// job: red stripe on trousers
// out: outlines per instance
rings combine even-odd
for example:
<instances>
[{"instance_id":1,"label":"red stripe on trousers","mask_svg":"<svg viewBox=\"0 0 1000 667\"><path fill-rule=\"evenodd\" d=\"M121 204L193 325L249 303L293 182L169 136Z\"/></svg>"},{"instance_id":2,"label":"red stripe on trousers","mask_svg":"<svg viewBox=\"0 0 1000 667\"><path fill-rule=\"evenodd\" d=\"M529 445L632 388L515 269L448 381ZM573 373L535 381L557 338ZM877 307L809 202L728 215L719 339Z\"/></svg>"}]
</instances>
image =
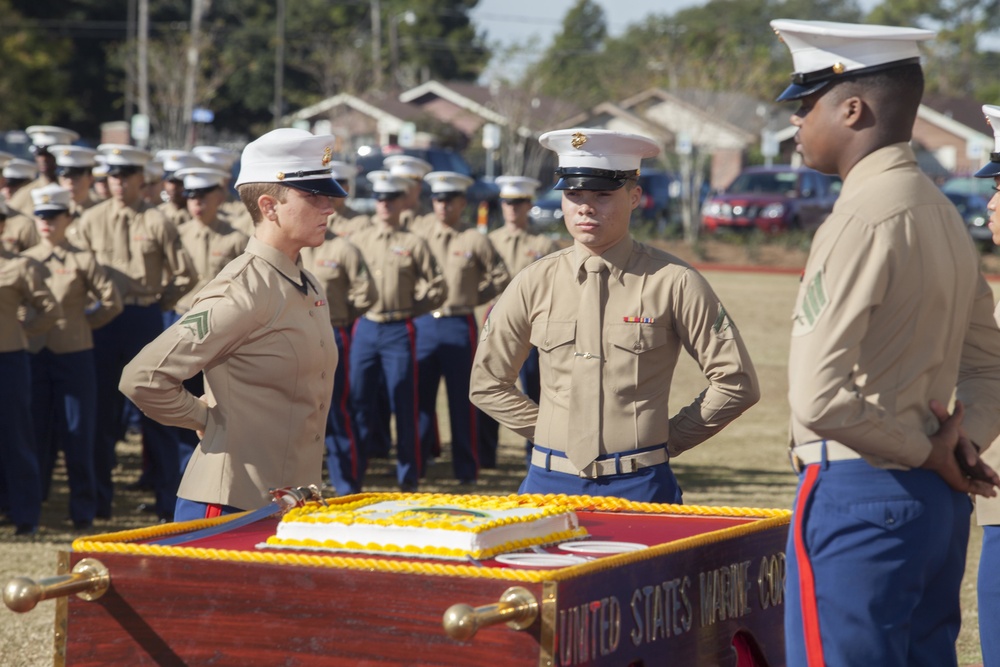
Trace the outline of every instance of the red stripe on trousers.
<instances>
[{"instance_id":1,"label":"red stripe on trousers","mask_svg":"<svg viewBox=\"0 0 1000 667\"><path fill-rule=\"evenodd\" d=\"M412 319L405 319L409 339L414 381L413 382L413 407L414 429L414 454L418 480L422 475L422 465L421 446L419 432L419 379L418 364L416 350L416 333L414 324Z\"/></svg>"},{"instance_id":2,"label":"red stripe on trousers","mask_svg":"<svg viewBox=\"0 0 1000 667\"><path fill-rule=\"evenodd\" d=\"M804 634L804 641L808 667L824 667L825 663L824 659L816 597L814 575L805 544L804 527L805 508L819 475L819 465L815 464L806 467L805 477L800 487L795 509L795 522L793 527L794 546L799 573L799 592Z\"/></svg>"},{"instance_id":3,"label":"red stripe on trousers","mask_svg":"<svg viewBox=\"0 0 1000 667\"><path fill-rule=\"evenodd\" d=\"M350 390L349 373L349 362L351 343L351 328L342 326L339 330L343 349L343 358L338 361L343 368L344 384L339 409L344 427L350 444L350 452L352 479L358 483L358 452L356 440L353 431L348 407Z\"/></svg>"},{"instance_id":4,"label":"red stripe on trousers","mask_svg":"<svg viewBox=\"0 0 1000 667\"><path fill-rule=\"evenodd\" d=\"M469 401L469 420L471 433L469 441L477 478L480 467L480 463L478 451L478 430L477 426L478 414L476 406ZM474 315L467 315L467 321L469 336L470 361L469 366L471 367L476 353L478 338L478 327Z\"/></svg>"}]
</instances>

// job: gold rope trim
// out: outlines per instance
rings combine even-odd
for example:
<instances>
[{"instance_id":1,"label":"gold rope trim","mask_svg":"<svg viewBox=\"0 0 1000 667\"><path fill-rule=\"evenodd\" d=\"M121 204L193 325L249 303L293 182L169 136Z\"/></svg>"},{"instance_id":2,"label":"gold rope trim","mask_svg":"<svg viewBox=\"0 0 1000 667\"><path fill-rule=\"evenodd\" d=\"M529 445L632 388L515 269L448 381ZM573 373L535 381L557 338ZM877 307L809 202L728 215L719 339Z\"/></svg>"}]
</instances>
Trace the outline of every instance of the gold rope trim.
<instances>
[{"instance_id":1,"label":"gold rope trim","mask_svg":"<svg viewBox=\"0 0 1000 667\"><path fill-rule=\"evenodd\" d=\"M534 504L577 511L588 511L763 519L752 523L717 530L638 551L604 557L582 564L559 569L535 570L358 557L331 556L282 552L229 550L128 543L196 530L226 522L244 515L240 514L78 538L72 545L73 551L234 561L247 563L278 564L440 576L462 576L525 582L558 581L615 568L620 566L756 533L790 523L791 511L777 509L717 507L636 502L610 497L574 496L559 495L463 496L443 494L415 494L386 493L382 494L360 494L324 501L329 505L359 505L384 500L407 498L440 503L451 501L469 505L478 502L485 504L516 500L525 506Z\"/></svg>"}]
</instances>

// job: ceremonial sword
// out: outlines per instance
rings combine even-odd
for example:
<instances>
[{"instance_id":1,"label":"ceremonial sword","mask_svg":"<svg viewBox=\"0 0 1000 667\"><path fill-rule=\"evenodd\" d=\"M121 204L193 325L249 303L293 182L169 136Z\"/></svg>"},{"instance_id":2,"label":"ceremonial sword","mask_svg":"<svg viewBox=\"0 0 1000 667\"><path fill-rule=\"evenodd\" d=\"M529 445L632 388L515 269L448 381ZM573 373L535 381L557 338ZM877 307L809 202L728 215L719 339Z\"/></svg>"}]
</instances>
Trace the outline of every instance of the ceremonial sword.
<instances>
[{"instance_id":1,"label":"ceremonial sword","mask_svg":"<svg viewBox=\"0 0 1000 667\"><path fill-rule=\"evenodd\" d=\"M172 546L225 533L265 518L284 513L296 507L302 507L306 502L323 500L323 496L319 488L315 484L304 487L288 487L269 490L273 500L267 505L258 509L247 512L236 518L192 532L186 532L162 539L149 542L149 545Z\"/></svg>"}]
</instances>

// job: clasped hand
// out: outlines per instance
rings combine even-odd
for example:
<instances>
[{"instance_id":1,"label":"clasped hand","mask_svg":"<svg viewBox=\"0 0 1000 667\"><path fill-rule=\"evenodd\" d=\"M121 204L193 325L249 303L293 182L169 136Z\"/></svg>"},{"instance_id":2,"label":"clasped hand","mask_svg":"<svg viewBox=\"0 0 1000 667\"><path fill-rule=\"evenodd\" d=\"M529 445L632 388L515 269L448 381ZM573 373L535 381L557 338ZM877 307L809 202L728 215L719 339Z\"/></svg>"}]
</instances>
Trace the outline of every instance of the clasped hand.
<instances>
[{"instance_id":1,"label":"clasped hand","mask_svg":"<svg viewBox=\"0 0 1000 667\"><path fill-rule=\"evenodd\" d=\"M996 497L995 487L1000 486L1000 476L982 460L976 447L968 437L961 425L964 414L964 407L960 401L956 401L954 413L949 414L946 407L940 401L932 400L929 406L931 411L940 422L938 430L929 436L932 446L931 453L921 467L935 471L954 489L961 492L988 497Z\"/></svg>"}]
</instances>

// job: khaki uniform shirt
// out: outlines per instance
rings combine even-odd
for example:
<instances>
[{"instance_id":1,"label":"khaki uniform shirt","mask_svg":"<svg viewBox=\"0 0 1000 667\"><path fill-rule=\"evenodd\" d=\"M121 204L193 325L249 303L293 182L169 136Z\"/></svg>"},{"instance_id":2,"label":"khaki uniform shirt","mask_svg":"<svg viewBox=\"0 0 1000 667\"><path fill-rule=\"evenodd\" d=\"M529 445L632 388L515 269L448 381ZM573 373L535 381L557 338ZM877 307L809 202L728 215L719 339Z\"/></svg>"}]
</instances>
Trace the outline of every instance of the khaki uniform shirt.
<instances>
[{"instance_id":1,"label":"khaki uniform shirt","mask_svg":"<svg viewBox=\"0 0 1000 667\"><path fill-rule=\"evenodd\" d=\"M248 238L253 236L255 227L251 216L248 210L240 200L230 200L223 203L219 208L218 215L223 218L235 229L245 234Z\"/></svg>"},{"instance_id":2,"label":"khaki uniform shirt","mask_svg":"<svg viewBox=\"0 0 1000 667\"><path fill-rule=\"evenodd\" d=\"M611 267L602 329L601 412L600 454L620 453L666 443L672 457L714 435L758 400L759 390L755 371L741 336L706 280L694 269L669 254L644 245L627 236L601 256ZM491 311L480 337L471 375L471 401L501 423L530 441L565 453L570 423L570 392L582 268L589 252L574 246L543 257L517 274ZM672 417L669 412L670 379L682 349L694 356L710 385ZM515 387L520 368L533 345L540 351L541 397L537 405Z\"/></svg>"},{"instance_id":3,"label":"khaki uniform shirt","mask_svg":"<svg viewBox=\"0 0 1000 667\"><path fill-rule=\"evenodd\" d=\"M347 240L338 236L328 227L326 239L322 245L316 248L302 248L302 263L317 279L327 297L332 327L348 327L373 304L377 295L375 284L360 251Z\"/></svg>"},{"instance_id":4,"label":"khaki uniform shirt","mask_svg":"<svg viewBox=\"0 0 1000 667\"><path fill-rule=\"evenodd\" d=\"M360 214L349 207L345 206L343 210L336 212L329 217L328 222L328 226L333 233L340 237L348 237L357 232L363 231L373 224L369 216Z\"/></svg>"},{"instance_id":5,"label":"khaki uniform shirt","mask_svg":"<svg viewBox=\"0 0 1000 667\"><path fill-rule=\"evenodd\" d=\"M550 238L541 234L504 225L488 234L488 238L502 258L511 275L515 275L535 261L557 250L559 246Z\"/></svg>"},{"instance_id":6,"label":"khaki uniform shirt","mask_svg":"<svg viewBox=\"0 0 1000 667\"><path fill-rule=\"evenodd\" d=\"M220 273L223 268L243 253L249 240L245 234L232 228L227 222L217 219L208 225L192 218L189 223L182 226L179 230L179 236L183 247L191 259L197 280L193 288L181 297L173 309L181 314L186 312L197 297L197 293L201 289Z\"/></svg>"},{"instance_id":7,"label":"khaki uniform shirt","mask_svg":"<svg viewBox=\"0 0 1000 667\"><path fill-rule=\"evenodd\" d=\"M41 265L34 259L16 255L0 249L0 353L27 350L27 337L40 335L56 324L62 314L58 301L46 285ZM19 320L19 312L23 314L23 320Z\"/></svg>"},{"instance_id":8,"label":"khaki uniform shirt","mask_svg":"<svg viewBox=\"0 0 1000 667\"><path fill-rule=\"evenodd\" d=\"M8 202L8 206L20 211L29 212L33 210L33 200L31 196L31 192L38 188L55 183L55 181L51 181L41 174L35 179L17 190Z\"/></svg>"},{"instance_id":9,"label":"khaki uniform shirt","mask_svg":"<svg viewBox=\"0 0 1000 667\"><path fill-rule=\"evenodd\" d=\"M386 227L379 223L362 232L353 235L351 241L357 246L370 270L376 287L377 298L366 314L376 316L386 316L398 318L413 317L429 312L443 304L447 296L447 286L438 266L424 239L411 233Z\"/></svg>"},{"instance_id":10,"label":"khaki uniform shirt","mask_svg":"<svg viewBox=\"0 0 1000 667\"><path fill-rule=\"evenodd\" d=\"M177 496L199 502L224 504L251 510L269 503L268 489L320 483L325 449L324 434L338 355L329 321L328 308L315 278L279 251L252 238L245 251L202 290L189 313L144 348L125 368L119 387L145 414L162 423L206 432L183 475ZM185 390L181 382L204 369L207 401L203 402Z\"/></svg>"},{"instance_id":11,"label":"khaki uniform shirt","mask_svg":"<svg viewBox=\"0 0 1000 667\"><path fill-rule=\"evenodd\" d=\"M29 214L17 213L11 209L11 216L7 218L3 228L2 241L2 249L15 254L20 253L37 244L41 240L33 217Z\"/></svg>"},{"instance_id":12,"label":"khaki uniform shirt","mask_svg":"<svg viewBox=\"0 0 1000 667\"><path fill-rule=\"evenodd\" d=\"M442 315L461 315L470 314L476 306L483 304L500 294L510 281L510 276L504 263L487 238L476 230L463 227L456 229L450 228L440 222L436 222L433 228L428 229L426 236L429 247L444 274L448 290L447 298L440 311Z\"/></svg>"},{"instance_id":13,"label":"khaki uniform shirt","mask_svg":"<svg viewBox=\"0 0 1000 667\"><path fill-rule=\"evenodd\" d=\"M832 213L815 233L794 312L789 364L789 392L792 440L795 445L825 439L847 445L875 467L903 469L920 466L930 454L929 435L939 428L927 404L934 398L947 405L957 386L957 397L966 405L963 427L975 443L986 447L1000 432L1000 331L993 319L993 294L978 269L979 258L955 207L920 170L908 144L894 144L866 156L848 173Z\"/></svg>"},{"instance_id":14,"label":"khaki uniform shirt","mask_svg":"<svg viewBox=\"0 0 1000 667\"><path fill-rule=\"evenodd\" d=\"M190 258L182 247L176 227L164 218L159 211L145 203L140 204L138 209L127 207L116 209L114 200L108 200L86 211L78 223L73 242L92 251L116 284L126 305L150 305L158 302L165 311L171 309L179 298L194 286L196 278ZM119 217L124 218L124 225L119 224Z\"/></svg>"},{"instance_id":15,"label":"khaki uniform shirt","mask_svg":"<svg viewBox=\"0 0 1000 667\"><path fill-rule=\"evenodd\" d=\"M975 495L977 522L981 525L1000 525L1000 496L992 498L987 498ZM1000 437L983 453L983 460L995 470L1000 471ZM1000 303L998 303L994 314L995 320L1000 324Z\"/></svg>"},{"instance_id":16,"label":"khaki uniform shirt","mask_svg":"<svg viewBox=\"0 0 1000 667\"><path fill-rule=\"evenodd\" d=\"M93 348L92 330L105 325L123 310L122 300L117 288L90 252L79 249L67 241L55 246L44 240L23 254L41 263L45 282L61 306L62 316L50 330L29 340L29 351L36 353L46 348L57 354L77 352Z\"/></svg>"},{"instance_id":17,"label":"khaki uniform shirt","mask_svg":"<svg viewBox=\"0 0 1000 667\"><path fill-rule=\"evenodd\" d=\"M178 228L192 218L186 207L179 207L172 201L165 201L156 206L156 209L162 213L174 226Z\"/></svg>"},{"instance_id":18,"label":"khaki uniform shirt","mask_svg":"<svg viewBox=\"0 0 1000 667\"><path fill-rule=\"evenodd\" d=\"M439 223L439 219L433 211L425 214L419 214L412 211L405 211L401 218L401 228L417 235L426 236L430 229Z\"/></svg>"}]
</instances>

